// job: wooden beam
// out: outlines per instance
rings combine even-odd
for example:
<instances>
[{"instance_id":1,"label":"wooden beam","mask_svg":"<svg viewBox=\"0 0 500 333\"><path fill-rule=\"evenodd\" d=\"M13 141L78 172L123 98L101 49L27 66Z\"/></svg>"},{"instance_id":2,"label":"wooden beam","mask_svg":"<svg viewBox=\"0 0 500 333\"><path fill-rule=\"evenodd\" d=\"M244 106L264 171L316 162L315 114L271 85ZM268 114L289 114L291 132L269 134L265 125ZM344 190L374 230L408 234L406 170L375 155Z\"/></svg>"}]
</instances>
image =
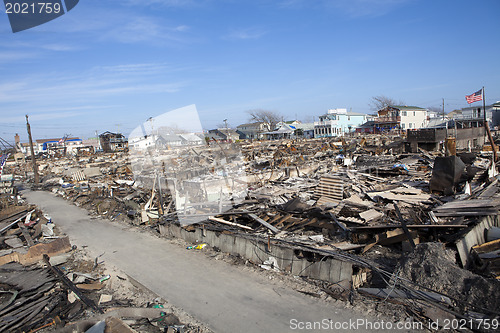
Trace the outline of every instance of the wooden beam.
<instances>
[{"instance_id":1,"label":"wooden beam","mask_svg":"<svg viewBox=\"0 0 500 333\"><path fill-rule=\"evenodd\" d=\"M209 215L208 220L221 223L224 224L234 226L236 226L240 228L249 230L253 230L251 227L228 221L224 220L225 219L217 218Z\"/></svg>"},{"instance_id":2,"label":"wooden beam","mask_svg":"<svg viewBox=\"0 0 500 333\"><path fill-rule=\"evenodd\" d=\"M250 217L257 222L261 224L276 234L280 232L280 230L262 219L257 216L258 215L252 214L248 214L249 218Z\"/></svg>"},{"instance_id":3,"label":"wooden beam","mask_svg":"<svg viewBox=\"0 0 500 333\"><path fill-rule=\"evenodd\" d=\"M398 205L395 202L394 205L397 216L401 223L402 227L403 230L413 250L416 246L412 236L407 227L406 222L403 218L400 212Z\"/></svg>"},{"instance_id":4,"label":"wooden beam","mask_svg":"<svg viewBox=\"0 0 500 333\"><path fill-rule=\"evenodd\" d=\"M23 223L24 222L18 222L18 227L20 228L21 232L27 243L29 247L34 246L35 244L27 229L25 227Z\"/></svg>"}]
</instances>

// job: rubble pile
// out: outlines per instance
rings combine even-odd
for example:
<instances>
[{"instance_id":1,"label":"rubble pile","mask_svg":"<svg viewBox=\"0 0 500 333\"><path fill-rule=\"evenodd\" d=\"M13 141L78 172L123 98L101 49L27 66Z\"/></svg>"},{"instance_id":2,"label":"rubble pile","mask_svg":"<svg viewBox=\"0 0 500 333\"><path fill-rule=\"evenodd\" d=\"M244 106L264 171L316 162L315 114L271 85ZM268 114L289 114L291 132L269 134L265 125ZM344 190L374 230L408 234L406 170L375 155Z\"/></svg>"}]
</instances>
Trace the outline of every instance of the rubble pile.
<instances>
[{"instance_id":1,"label":"rubble pile","mask_svg":"<svg viewBox=\"0 0 500 333\"><path fill-rule=\"evenodd\" d=\"M497 297L500 283L498 219L500 203L497 168L489 153L468 152L447 156L441 152L428 152L419 148L419 153L405 153L405 143L401 138L381 135L366 135L342 139L287 140L272 142L246 142L231 145L225 151L217 145L183 148L181 153L165 148L148 151L144 156L119 154L103 154L77 159L42 160L42 187L73 202L97 215L113 220L144 226L161 234L172 225L191 233L199 231L203 237L208 232L240 238L265 248L262 262L254 262L279 271L320 279L322 267L335 265L325 258L349 263L349 278L341 282L349 292L389 300L395 297L408 306L413 314L431 319L434 315L415 304L426 304L453 315L468 318L473 315L491 318L499 315ZM245 198L231 201L210 187L210 177L207 170L223 176L224 172L217 172L217 167L237 173L236 178L248 186ZM283 258L273 258L268 249L281 246L282 251L292 250L294 260L306 258L311 265L297 270L285 263ZM238 160L230 156L241 149L244 174L230 164ZM184 191L182 195L170 193L168 189L173 182ZM197 217L197 221L187 224L179 223L180 218ZM220 167L216 159L222 159L230 166ZM215 211L208 209L210 205L220 209ZM177 205L184 199L184 206ZM332 274L326 273L331 282Z\"/></svg>"},{"instance_id":2,"label":"rubble pile","mask_svg":"<svg viewBox=\"0 0 500 333\"><path fill-rule=\"evenodd\" d=\"M56 327L62 332L85 332L93 327L112 332L148 332L156 330L184 330L188 332L210 332L196 323L183 324L175 313L179 311L170 307L150 291L137 288L132 280L126 274L113 270L109 270L99 258L90 259L84 250L71 245L67 236L62 235L51 219L35 206L25 204L21 197L3 194L0 198L1 209L0 214L0 332L31 332L52 331Z\"/></svg>"},{"instance_id":3,"label":"rubble pile","mask_svg":"<svg viewBox=\"0 0 500 333\"><path fill-rule=\"evenodd\" d=\"M465 313L469 311L485 312L488 309L498 309L500 306L500 299L491 295L500 295L500 283L492 279L488 279L461 268L456 265L453 251L446 249L442 243L424 243L418 245L413 252L408 255L403 261L401 265L401 277L414 282L421 287L416 288L422 290L431 289L443 293L456 300L456 305L461 313Z\"/></svg>"}]
</instances>

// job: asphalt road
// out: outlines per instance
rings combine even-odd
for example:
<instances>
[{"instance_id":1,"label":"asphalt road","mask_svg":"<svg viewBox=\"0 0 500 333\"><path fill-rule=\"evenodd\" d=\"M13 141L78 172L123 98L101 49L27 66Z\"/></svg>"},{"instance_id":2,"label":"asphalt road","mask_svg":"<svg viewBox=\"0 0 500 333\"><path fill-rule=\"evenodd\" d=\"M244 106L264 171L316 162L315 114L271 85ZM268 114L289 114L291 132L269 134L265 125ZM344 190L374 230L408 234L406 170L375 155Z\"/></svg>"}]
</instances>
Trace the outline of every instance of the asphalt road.
<instances>
[{"instance_id":1,"label":"asphalt road","mask_svg":"<svg viewBox=\"0 0 500 333\"><path fill-rule=\"evenodd\" d=\"M187 250L177 244L131 227L100 219L91 219L87 212L48 192L23 190L22 194L29 202L35 204L52 217L53 222L70 237L71 242L79 247L88 246L89 253L96 256L105 253L102 259L124 272L175 306L186 311L216 332L295 332L309 323L320 322L324 325L327 319L342 323L367 317L356 313L351 309L337 308L331 303L316 299L285 287L273 285L265 275L220 261L211 260L202 254ZM344 332L348 329L327 329L321 331Z\"/></svg>"}]
</instances>

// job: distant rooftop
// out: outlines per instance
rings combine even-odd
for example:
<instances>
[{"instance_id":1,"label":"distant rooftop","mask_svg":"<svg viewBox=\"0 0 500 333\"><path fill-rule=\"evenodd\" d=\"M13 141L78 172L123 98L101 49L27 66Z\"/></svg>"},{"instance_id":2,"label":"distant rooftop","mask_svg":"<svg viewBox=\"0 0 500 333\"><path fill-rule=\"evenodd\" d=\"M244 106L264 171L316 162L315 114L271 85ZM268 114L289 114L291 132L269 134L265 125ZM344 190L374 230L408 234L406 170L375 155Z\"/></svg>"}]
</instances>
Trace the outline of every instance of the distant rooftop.
<instances>
[{"instance_id":1,"label":"distant rooftop","mask_svg":"<svg viewBox=\"0 0 500 333\"><path fill-rule=\"evenodd\" d=\"M389 107L396 108L400 110L425 110L427 109L415 106L399 105L389 105Z\"/></svg>"}]
</instances>

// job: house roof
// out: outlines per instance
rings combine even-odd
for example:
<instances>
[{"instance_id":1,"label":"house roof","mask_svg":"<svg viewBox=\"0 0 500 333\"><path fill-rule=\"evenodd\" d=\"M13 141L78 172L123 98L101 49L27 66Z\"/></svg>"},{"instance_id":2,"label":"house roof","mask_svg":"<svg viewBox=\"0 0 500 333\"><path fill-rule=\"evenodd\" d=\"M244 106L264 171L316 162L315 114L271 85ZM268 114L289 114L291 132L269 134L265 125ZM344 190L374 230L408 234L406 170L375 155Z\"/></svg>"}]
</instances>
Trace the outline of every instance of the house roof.
<instances>
[{"instance_id":1,"label":"house roof","mask_svg":"<svg viewBox=\"0 0 500 333\"><path fill-rule=\"evenodd\" d=\"M198 142L202 140L200 137L194 134L190 133L186 133L184 134L179 134L179 136L183 139L187 141L194 142Z\"/></svg>"},{"instance_id":2,"label":"house roof","mask_svg":"<svg viewBox=\"0 0 500 333\"><path fill-rule=\"evenodd\" d=\"M160 138L164 140L166 142L175 142L180 141L182 140L180 136L175 134L159 134Z\"/></svg>"},{"instance_id":3,"label":"house roof","mask_svg":"<svg viewBox=\"0 0 500 333\"><path fill-rule=\"evenodd\" d=\"M440 118L431 118L428 123L426 127L429 128L439 128L446 127L446 124L449 120L450 119L446 117L443 121L442 117L438 117Z\"/></svg>"},{"instance_id":4,"label":"house roof","mask_svg":"<svg viewBox=\"0 0 500 333\"><path fill-rule=\"evenodd\" d=\"M64 138L53 138L49 139L37 139L36 142L37 143L56 142L60 142L59 141ZM73 138L66 138L65 141L73 141L82 140L76 137L71 137Z\"/></svg>"},{"instance_id":5,"label":"house roof","mask_svg":"<svg viewBox=\"0 0 500 333\"><path fill-rule=\"evenodd\" d=\"M256 126L264 123L262 122L256 122L252 123L247 123L239 125L236 127L238 128L246 126Z\"/></svg>"},{"instance_id":6,"label":"house roof","mask_svg":"<svg viewBox=\"0 0 500 333\"><path fill-rule=\"evenodd\" d=\"M297 129L308 130L314 130L314 123L303 123L299 124L295 125L295 126Z\"/></svg>"},{"instance_id":7,"label":"house roof","mask_svg":"<svg viewBox=\"0 0 500 333\"><path fill-rule=\"evenodd\" d=\"M120 133L115 133L108 131L106 131L99 135L99 137L104 136L108 136L113 135L111 136L125 137Z\"/></svg>"},{"instance_id":8,"label":"house roof","mask_svg":"<svg viewBox=\"0 0 500 333\"><path fill-rule=\"evenodd\" d=\"M363 124L358 126L360 128L369 128L373 127L376 123L376 122L371 120L369 121L368 121Z\"/></svg>"},{"instance_id":9,"label":"house roof","mask_svg":"<svg viewBox=\"0 0 500 333\"><path fill-rule=\"evenodd\" d=\"M325 117L331 115L343 116L341 115L349 116L368 116L368 115L363 113L353 112L338 113L332 112L333 113L328 113L324 114L321 116L319 117Z\"/></svg>"},{"instance_id":10,"label":"house roof","mask_svg":"<svg viewBox=\"0 0 500 333\"><path fill-rule=\"evenodd\" d=\"M228 136L235 135L239 135L235 130L228 128L229 129L223 128L218 128L217 130L221 133L225 135L230 135Z\"/></svg>"},{"instance_id":11,"label":"house roof","mask_svg":"<svg viewBox=\"0 0 500 333\"><path fill-rule=\"evenodd\" d=\"M276 129L276 130L264 133L265 134L276 134L293 133L294 131L294 129L290 128L290 125L283 125Z\"/></svg>"},{"instance_id":12,"label":"house roof","mask_svg":"<svg viewBox=\"0 0 500 333\"><path fill-rule=\"evenodd\" d=\"M391 105L388 107L396 108L400 110L404 110L421 111L426 111L426 109L424 108L419 107L415 106L397 105Z\"/></svg>"}]
</instances>

